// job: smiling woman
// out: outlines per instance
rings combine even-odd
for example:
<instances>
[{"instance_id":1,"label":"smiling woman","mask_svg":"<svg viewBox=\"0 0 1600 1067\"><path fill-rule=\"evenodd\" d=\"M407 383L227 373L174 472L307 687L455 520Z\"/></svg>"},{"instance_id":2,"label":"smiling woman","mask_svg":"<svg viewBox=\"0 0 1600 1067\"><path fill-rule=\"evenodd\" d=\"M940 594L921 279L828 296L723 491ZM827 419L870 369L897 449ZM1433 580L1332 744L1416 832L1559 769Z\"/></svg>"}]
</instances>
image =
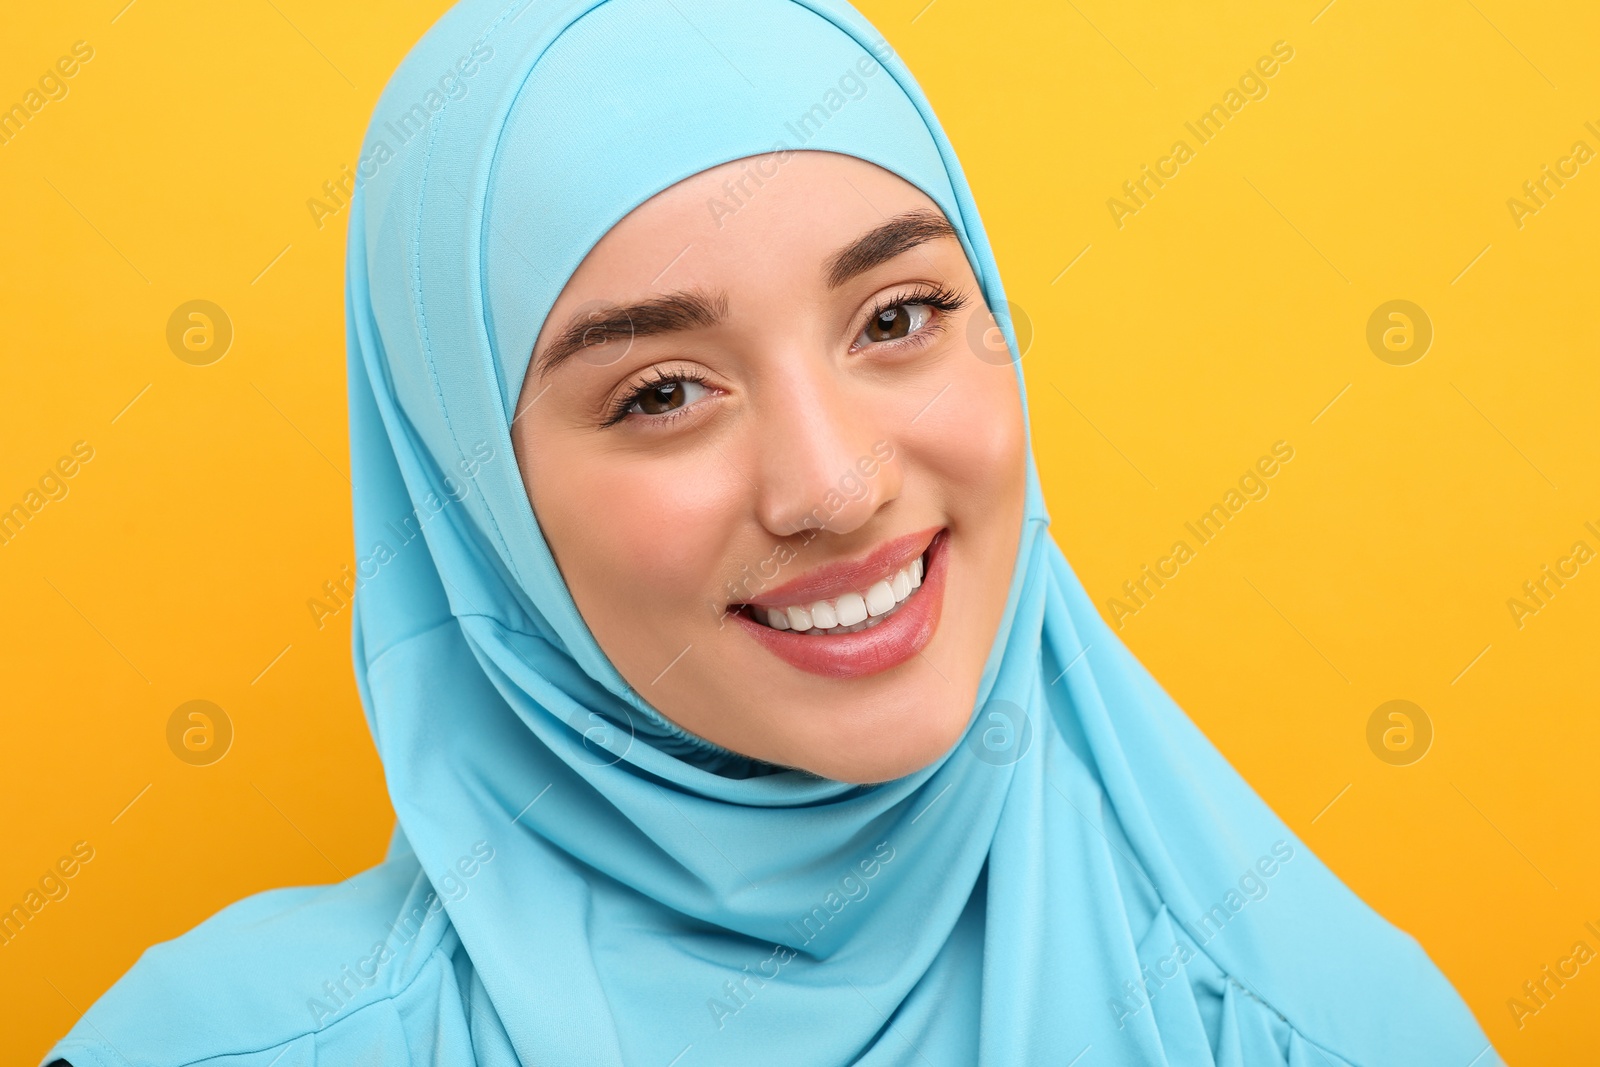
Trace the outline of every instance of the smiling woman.
<instances>
[{"instance_id":1,"label":"smiling woman","mask_svg":"<svg viewBox=\"0 0 1600 1067\"><path fill-rule=\"evenodd\" d=\"M916 771L950 748L969 721L988 650L1003 612L1022 519L1025 483L1023 418L1015 369L976 358L967 343L969 318L986 314L977 282L952 225L926 193L879 166L832 152L798 154L737 218L721 229L703 210L704 199L743 164L715 166L654 196L608 231L569 280L546 321L518 401L512 440L540 526L586 624L624 678L670 721L731 751L848 782L881 782ZM775 543L790 549L778 584L719 602L747 565L770 556ZM826 509L839 480L877 447L888 452L861 494Z\"/></svg>"},{"instance_id":2,"label":"smiling woman","mask_svg":"<svg viewBox=\"0 0 1600 1067\"><path fill-rule=\"evenodd\" d=\"M341 884L252 896L145 956L51 1053L75 1064L525 1063L1090 1064L1485 1064L1488 1042L1422 950L1357 900L1254 795L1106 626L1053 541L1029 448L1021 369L998 270L955 154L913 78L856 12L833 0L465 0L408 57L378 107L404 106L472 41L495 50L470 93L442 104L426 135L354 192L347 285L356 538L364 546L431 499L452 498L355 596L355 671L399 823L387 862ZM705 205L750 172L771 176L729 216ZM873 90L829 104L839 71L875 69ZM783 131L821 106L798 151ZM463 464L481 446L510 462ZM458 470L477 492L449 491Z\"/></svg>"}]
</instances>

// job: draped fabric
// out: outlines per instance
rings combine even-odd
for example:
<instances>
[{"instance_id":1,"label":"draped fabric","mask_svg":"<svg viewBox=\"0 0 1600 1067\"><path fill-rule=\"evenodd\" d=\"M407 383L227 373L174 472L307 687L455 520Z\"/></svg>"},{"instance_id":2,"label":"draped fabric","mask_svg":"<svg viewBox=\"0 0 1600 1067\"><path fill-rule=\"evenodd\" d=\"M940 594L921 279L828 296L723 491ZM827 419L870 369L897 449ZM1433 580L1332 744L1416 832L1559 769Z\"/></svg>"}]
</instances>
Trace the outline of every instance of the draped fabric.
<instances>
[{"instance_id":1,"label":"draped fabric","mask_svg":"<svg viewBox=\"0 0 1600 1067\"><path fill-rule=\"evenodd\" d=\"M145 955L51 1054L79 1065L562 1064L691 1067L698 1064L1415 1065L1477 1066L1499 1062L1461 1000L1419 947L1349 892L1243 782L1102 621L1054 541L1031 462L1025 523L1007 601L965 737L930 767L886 784L855 786L748 760L677 728L628 686L588 633L543 539L514 462L508 430L534 341L565 280L608 228L658 191L719 163L775 151L836 151L878 164L924 191L949 217L1015 352L999 274L956 156L905 64L859 14L836 0L463 0L412 51L384 93L362 150L350 224L347 291L350 409L356 524L355 668L399 825L389 859L344 884L258 894Z\"/></svg>"}]
</instances>

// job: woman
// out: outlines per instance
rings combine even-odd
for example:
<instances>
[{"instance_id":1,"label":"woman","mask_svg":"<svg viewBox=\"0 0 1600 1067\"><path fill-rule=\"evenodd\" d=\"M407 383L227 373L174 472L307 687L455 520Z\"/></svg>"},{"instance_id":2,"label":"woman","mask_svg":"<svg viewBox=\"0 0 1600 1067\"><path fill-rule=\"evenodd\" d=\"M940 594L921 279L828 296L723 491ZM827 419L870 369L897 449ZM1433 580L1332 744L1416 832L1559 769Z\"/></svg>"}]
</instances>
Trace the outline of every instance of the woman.
<instances>
[{"instance_id":1,"label":"woman","mask_svg":"<svg viewBox=\"0 0 1600 1067\"><path fill-rule=\"evenodd\" d=\"M364 149L349 245L348 306L357 545L368 567L356 603L355 666L399 823L388 861L344 884L253 896L143 958L51 1054L76 1064L717 1064L1485 1064L1495 1057L1464 1005L1422 952L1347 891L1242 782L1104 625L1053 542L1028 449L1016 350L993 257L953 152L909 73L859 15L832 0L465 1L407 59L382 100Z\"/></svg>"}]
</instances>

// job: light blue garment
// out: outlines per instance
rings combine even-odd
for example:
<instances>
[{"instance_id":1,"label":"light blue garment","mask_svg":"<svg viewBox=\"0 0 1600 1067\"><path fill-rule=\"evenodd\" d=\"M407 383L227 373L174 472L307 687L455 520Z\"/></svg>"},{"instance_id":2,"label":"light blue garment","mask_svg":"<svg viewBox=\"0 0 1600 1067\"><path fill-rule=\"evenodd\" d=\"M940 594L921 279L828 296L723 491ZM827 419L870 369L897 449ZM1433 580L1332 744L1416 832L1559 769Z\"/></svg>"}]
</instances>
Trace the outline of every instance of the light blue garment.
<instances>
[{"instance_id":1,"label":"light blue garment","mask_svg":"<svg viewBox=\"0 0 1600 1067\"><path fill-rule=\"evenodd\" d=\"M1422 951L1349 892L1253 793L1105 625L1051 538L1037 476L1029 466L1027 518L1008 602L967 737L931 767L892 783L862 788L756 764L682 732L631 692L588 633L539 533L512 456L508 427L534 338L562 286L593 244L631 209L688 174L773 149L828 149L879 163L925 191L955 224L990 306L1004 307L997 268L954 153L907 69L860 16L836 0L465 0L409 56L385 93L367 139L350 228L348 287L351 425L360 585L355 624L356 673L401 830L387 863L337 886L271 891L236 904L177 941L151 949L52 1053L82 1066L209 1064L254 1067L374 1063L697 1067L710 1064L911 1065L1485 1065L1499 1062L1463 1003Z\"/></svg>"}]
</instances>

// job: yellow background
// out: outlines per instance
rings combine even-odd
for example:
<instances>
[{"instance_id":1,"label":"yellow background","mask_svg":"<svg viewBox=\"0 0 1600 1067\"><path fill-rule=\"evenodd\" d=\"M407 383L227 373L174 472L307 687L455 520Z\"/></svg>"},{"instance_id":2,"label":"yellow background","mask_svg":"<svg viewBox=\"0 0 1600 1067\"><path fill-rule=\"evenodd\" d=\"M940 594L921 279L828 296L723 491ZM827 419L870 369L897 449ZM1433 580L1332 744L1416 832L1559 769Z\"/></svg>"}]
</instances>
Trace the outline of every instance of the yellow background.
<instances>
[{"instance_id":1,"label":"yellow background","mask_svg":"<svg viewBox=\"0 0 1600 1067\"><path fill-rule=\"evenodd\" d=\"M1591 964L1519 1028L1506 1002L1600 924L1595 643L1600 627L1600 563L1590 563L1519 629L1505 603L1600 523L1595 238L1600 232L1600 162L1591 162L1519 229L1505 203L1600 123L1599 21L1591 5L1458 0L1170 4L874 0L863 5L926 86L968 168L1013 300L1035 323L1027 369L1038 453L1059 541L1098 603L1154 561L1278 439L1295 447L1264 500L1251 503L1119 632L1270 804L1357 892L1422 943L1462 992L1511 1064L1587 1063L1600 1040L1600 964ZM318 230L305 203L354 159L366 118L389 71L445 5L441 1L102 0L11 7L0 43L0 105L11 103L79 39L96 55L0 154L0 320L4 326L0 508L11 506L79 439L96 454L0 554L4 696L0 906L10 908L79 840L94 857L0 955L6 1061L37 1057L146 948L258 889L345 877L380 859L392 820L351 677L347 612L316 629L305 602L352 560L345 417L341 212ZM1105 202L1159 157L1279 39L1295 57L1120 230ZM233 748L211 767L186 766L167 748L167 718L190 699L214 700L234 723ZM237 335L219 363L191 367L167 348L167 317L192 298L222 305ZM1433 723L1433 746L1418 763L1393 767L1367 748L1367 718L1389 699L1413 700ZM1396 297L1423 307L1436 336L1419 363L1391 367L1366 346L1368 315Z\"/></svg>"}]
</instances>

